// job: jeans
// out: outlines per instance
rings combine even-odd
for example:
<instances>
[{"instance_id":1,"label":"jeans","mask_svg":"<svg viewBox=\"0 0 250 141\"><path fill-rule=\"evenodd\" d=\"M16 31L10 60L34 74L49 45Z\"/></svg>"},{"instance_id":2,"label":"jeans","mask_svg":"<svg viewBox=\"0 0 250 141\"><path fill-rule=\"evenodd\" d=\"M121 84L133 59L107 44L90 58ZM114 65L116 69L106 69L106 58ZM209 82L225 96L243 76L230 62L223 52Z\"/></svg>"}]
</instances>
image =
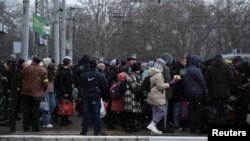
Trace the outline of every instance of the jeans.
<instances>
[{"instance_id":1,"label":"jeans","mask_svg":"<svg viewBox=\"0 0 250 141\"><path fill-rule=\"evenodd\" d=\"M52 114L54 111L56 107L56 94L54 93L45 93L45 96L50 105L49 110L48 112L42 112L42 120L44 125L47 125L51 123L51 118Z\"/></svg>"},{"instance_id":2,"label":"jeans","mask_svg":"<svg viewBox=\"0 0 250 141\"><path fill-rule=\"evenodd\" d=\"M83 99L83 114L82 129L82 133L83 135L87 135L89 123L90 117L93 117L94 121L94 134L97 135L100 133L101 133L101 126L100 113L101 103L100 99L97 100Z\"/></svg>"},{"instance_id":3,"label":"jeans","mask_svg":"<svg viewBox=\"0 0 250 141\"><path fill-rule=\"evenodd\" d=\"M181 107L181 103L179 102L174 102L173 105L173 121L174 127L178 128L180 125L180 119Z\"/></svg>"}]
</instances>

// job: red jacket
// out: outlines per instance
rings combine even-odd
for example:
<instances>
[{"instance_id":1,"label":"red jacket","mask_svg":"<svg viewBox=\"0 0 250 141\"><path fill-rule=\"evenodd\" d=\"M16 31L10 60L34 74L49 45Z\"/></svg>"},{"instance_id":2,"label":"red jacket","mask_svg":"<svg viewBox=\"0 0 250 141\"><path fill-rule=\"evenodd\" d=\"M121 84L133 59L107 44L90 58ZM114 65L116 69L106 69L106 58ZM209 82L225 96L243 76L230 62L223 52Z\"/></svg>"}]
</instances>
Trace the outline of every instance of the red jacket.
<instances>
[{"instance_id":1,"label":"red jacket","mask_svg":"<svg viewBox=\"0 0 250 141\"><path fill-rule=\"evenodd\" d=\"M47 73L47 71L43 68L38 65L39 64L32 63L32 64L26 67L21 71L20 75L20 79L22 83L21 89L21 93L24 95L27 95L35 97L41 97L43 96L48 84Z\"/></svg>"},{"instance_id":2,"label":"red jacket","mask_svg":"<svg viewBox=\"0 0 250 141\"><path fill-rule=\"evenodd\" d=\"M113 91L112 90L113 88L118 86L119 84L119 82L118 82L114 84L113 84L111 88L110 89L112 99L112 103L111 110L115 112L122 112L124 109L124 102L123 101L124 95L117 97L115 95Z\"/></svg>"}]
</instances>

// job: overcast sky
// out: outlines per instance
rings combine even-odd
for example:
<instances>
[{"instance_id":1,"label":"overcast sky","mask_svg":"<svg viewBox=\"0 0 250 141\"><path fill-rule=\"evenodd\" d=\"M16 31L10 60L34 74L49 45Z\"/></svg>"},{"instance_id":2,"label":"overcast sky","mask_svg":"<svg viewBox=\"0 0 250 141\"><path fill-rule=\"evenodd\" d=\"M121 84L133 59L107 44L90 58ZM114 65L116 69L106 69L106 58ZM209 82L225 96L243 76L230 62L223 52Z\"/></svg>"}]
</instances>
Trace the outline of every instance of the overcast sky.
<instances>
[{"instance_id":1,"label":"overcast sky","mask_svg":"<svg viewBox=\"0 0 250 141\"><path fill-rule=\"evenodd\" d=\"M72 5L79 3L77 1L79 0L66 0L66 5L71 5L74 4ZM30 0L30 3L33 4L34 4L35 0ZM205 0L209 2L213 2L215 0ZM17 0L21 2L24 0ZM58 0L60 1L62 0Z\"/></svg>"},{"instance_id":2,"label":"overcast sky","mask_svg":"<svg viewBox=\"0 0 250 141\"><path fill-rule=\"evenodd\" d=\"M77 4L78 3L77 0L66 0L66 5ZM30 4L34 4L35 0L30 0ZM17 0L21 2L24 0ZM62 0L58 0L60 1Z\"/></svg>"}]
</instances>

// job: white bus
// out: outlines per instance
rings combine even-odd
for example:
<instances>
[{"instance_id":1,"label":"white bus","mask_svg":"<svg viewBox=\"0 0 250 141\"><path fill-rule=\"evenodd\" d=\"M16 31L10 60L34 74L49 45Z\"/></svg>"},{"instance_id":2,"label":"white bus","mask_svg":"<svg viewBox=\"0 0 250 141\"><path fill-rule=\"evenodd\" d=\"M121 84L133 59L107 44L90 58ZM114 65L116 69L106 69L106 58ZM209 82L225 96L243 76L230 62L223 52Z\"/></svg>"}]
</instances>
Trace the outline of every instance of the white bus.
<instances>
[{"instance_id":1,"label":"white bus","mask_svg":"<svg viewBox=\"0 0 250 141\"><path fill-rule=\"evenodd\" d=\"M226 60L231 60L232 61L234 57L239 56L245 61L248 61L250 64L250 54L235 53L234 53L230 54L222 54L223 59Z\"/></svg>"}]
</instances>

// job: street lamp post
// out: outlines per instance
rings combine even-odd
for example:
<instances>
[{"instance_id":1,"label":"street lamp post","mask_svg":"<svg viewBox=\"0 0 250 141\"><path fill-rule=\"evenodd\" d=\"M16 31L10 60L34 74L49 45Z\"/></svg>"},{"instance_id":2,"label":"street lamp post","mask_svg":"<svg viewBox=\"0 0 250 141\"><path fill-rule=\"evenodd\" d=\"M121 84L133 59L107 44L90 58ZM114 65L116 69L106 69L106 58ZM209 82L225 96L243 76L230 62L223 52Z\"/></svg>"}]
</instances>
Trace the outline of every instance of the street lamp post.
<instances>
[{"instance_id":1,"label":"street lamp post","mask_svg":"<svg viewBox=\"0 0 250 141\"><path fill-rule=\"evenodd\" d=\"M22 46L21 55L23 59L28 60L29 43L29 2L30 4L29 0L23 0L23 14L22 29Z\"/></svg>"}]
</instances>

